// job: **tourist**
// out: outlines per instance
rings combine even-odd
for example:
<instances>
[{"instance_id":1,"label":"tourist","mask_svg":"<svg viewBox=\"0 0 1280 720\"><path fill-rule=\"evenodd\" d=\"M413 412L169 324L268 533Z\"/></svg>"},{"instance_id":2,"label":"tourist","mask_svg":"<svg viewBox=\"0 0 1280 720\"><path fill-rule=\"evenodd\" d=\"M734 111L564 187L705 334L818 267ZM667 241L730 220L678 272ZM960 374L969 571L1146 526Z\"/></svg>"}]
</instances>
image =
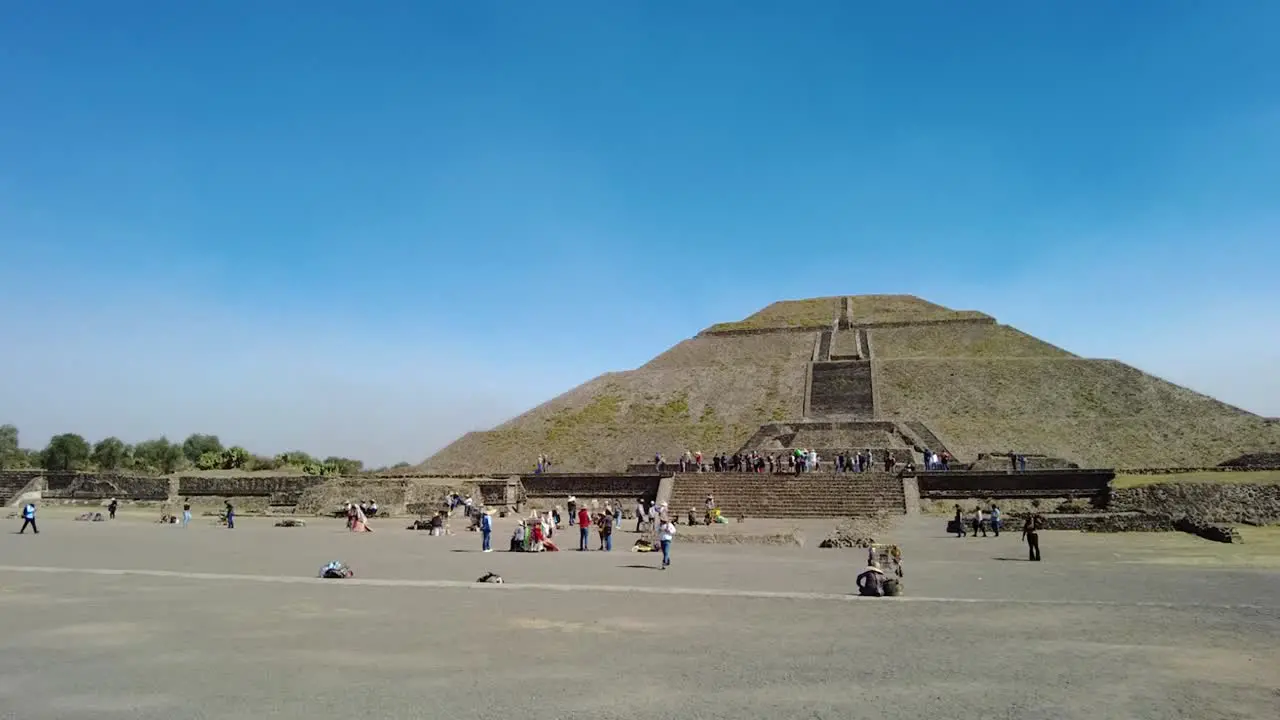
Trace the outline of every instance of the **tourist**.
<instances>
[{"instance_id":1,"label":"tourist","mask_svg":"<svg viewBox=\"0 0 1280 720\"><path fill-rule=\"evenodd\" d=\"M980 506L976 506L974 511L973 520L973 537L977 538L980 530L983 537L987 537L984 515Z\"/></svg>"},{"instance_id":2,"label":"tourist","mask_svg":"<svg viewBox=\"0 0 1280 720\"><path fill-rule=\"evenodd\" d=\"M614 508L614 517L613 528L620 528L623 517L623 509L621 501L619 501Z\"/></svg>"},{"instance_id":3,"label":"tourist","mask_svg":"<svg viewBox=\"0 0 1280 720\"><path fill-rule=\"evenodd\" d=\"M670 548L673 537L676 531L674 524L668 520L663 522L659 529L659 533L660 541L663 557L661 569L666 570L670 565Z\"/></svg>"},{"instance_id":4,"label":"tourist","mask_svg":"<svg viewBox=\"0 0 1280 720\"><path fill-rule=\"evenodd\" d=\"M1029 561L1040 561L1041 557L1038 534L1039 530L1043 528L1043 519L1036 510L1026 516L1022 534L1022 538L1029 546Z\"/></svg>"},{"instance_id":5,"label":"tourist","mask_svg":"<svg viewBox=\"0 0 1280 720\"><path fill-rule=\"evenodd\" d=\"M27 527L30 526L33 530L34 534L40 534L36 522L36 504L28 502L23 508L22 513L23 523L18 534L24 534Z\"/></svg>"},{"instance_id":6,"label":"tourist","mask_svg":"<svg viewBox=\"0 0 1280 720\"><path fill-rule=\"evenodd\" d=\"M997 505L992 502L990 510L990 525L995 537L999 537L1002 522L1001 517L1001 512Z\"/></svg>"},{"instance_id":7,"label":"tourist","mask_svg":"<svg viewBox=\"0 0 1280 720\"><path fill-rule=\"evenodd\" d=\"M605 551L611 551L612 547L612 542L611 538L613 526L613 518L611 514L607 512L601 515L598 519L601 549Z\"/></svg>"},{"instance_id":8,"label":"tourist","mask_svg":"<svg viewBox=\"0 0 1280 720\"><path fill-rule=\"evenodd\" d=\"M591 521L589 512L585 506L579 508L577 520L580 531L580 551L585 551L589 550L589 530L591 525Z\"/></svg>"},{"instance_id":9,"label":"tourist","mask_svg":"<svg viewBox=\"0 0 1280 720\"><path fill-rule=\"evenodd\" d=\"M553 507L551 513L553 528L559 529L563 520L559 507L558 505Z\"/></svg>"},{"instance_id":10,"label":"tourist","mask_svg":"<svg viewBox=\"0 0 1280 720\"><path fill-rule=\"evenodd\" d=\"M569 525L572 526L575 524L577 516L577 498L572 494L568 496L567 503L567 507L569 518Z\"/></svg>"},{"instance_id":11,"label":"tourist","mask_svg":"<svg viewBox=\"0 0 1280 720\"><path fill-rule=\"evenodd\" d=\"M642 532L642 527L645 520L646 513L643 499L638 499L635 510L637 523L635 532L638 533Z\"/></svg>"},{"instance_id":12,"label":"tourist","mask_svg":"<svg viewBox=\"0 0 1280 720\"><path fill-rule=\"evenodd\" d=\"M695 472L703 472L703 454L701 451L697 451L694 454Z\"/></svg>"},{"instance_id":13,"label":"tourist","mask_svg":"<svg viewBox=\"0 0 1280 720\"><path fill-rule=\"evenodd\" d=\"M485 509L481 518L480 525L480 529L482 536L482 552L487 553L492 552L491 543L491 537L493 528L492 521L492 509Z\"/></svg>"},{"instance_id":14,"label":"tourist","mask_svg":"<svg viewBox=\"0 0 1280 720\"><path fill-rule=\"evenodd\" d=\"M115 519L118 504L116 499L112 498L108 506L109 519Z\"/></svg>"},{"instance_id":15,"label":"tourist","mask_svg":"<svg viewBox=\"0 0 1280 720\"><path fill-rule=\"evenodd\" d=\"M1018 465L1018 472L1026 472L1026 457L1022 455L1018 455L1017 461Z\"/></svg>"},{"instance_id":16,"label":"tourist","mask_svg":"<svg viewBox=\"0 0 1280 720\"><path fill-rule=\"evenodd\" d=\"M962 517L961 508L957 502L954 507L954 514L953 527L957 538L963 537L967 535Z\"/></svg>"},{"instance_id":17,"label":"tourist","mask_svg":"<svg viewBox=\"0 0 1280 720\"><path fill-rule=\"evenodd\" d=\"M855 582L860 596L873 597L883 597L885 576L878 563L873 561L857 577Z\"/></svg>"},{"instance_id":18,"label":"tourist","mask_svg":"<svg viewBox=\"0 0 1280 720\"><path fill-rule=\"evenodd\" d=\"M1010 472L1016 472L1018 468L1017 456L1012 450L1008 452L1008 456L1010 463Z\"/></svg>"},{"instance_id":19,"label":"tourist","mask_svg":"<svg viewBox=\"0 0 1280 720\"><path fill-rule=\"evenodd\" d=\"M184 502L183 508L182 523L184 528L188 527L191 520L191 506L189 502Z\"/></svg>"},{"instance_id":20,"label":"tourist","mask_svg":"<svg viewBox=\"0 0 1280 720\"><path fill-rule=\"evenodd\" d=\"M367 521L367 517L361 505L356 505L354 509L355 516L350 529L353 532L372 532L368 526Z\"/></svg>"},{"instance_id":21,"label":"tourist","mask_svg":"<svg viewBox=\"0 0 1280 720\"><path fill-rule=\"evenodd\" d=\"M234 523L235 513L234 508L230 500L226 500L225 503L225 512L226 522L228 529L234 529Z\"/></svg>"},{"instance_id":22,"label":"tourist","mask_svg":"<svg viewBox=\"0 0 1280 720\"><path fill-rule=\"evenodd\" d=\"M371 499L368 505L367 513L369 517L376 516L378 511L378 507L376 501Z\"/></svg>"},{"instance_id":23,"label":"tourist","mask_svg":"<svg viewBox=\"0 0 1280 720\"><path fill-rule=\"evenodd\" d=\"M468 518L472 518L474 507L474 502L469 493L463 501L464 509L464 516Z\"/></svg>"},{"instance_id":24,"label":"tourist","mask_svg":"<svg viewBox=\"0 0 1280 720\"><path fill-rule=\"evenodd\" d=\"M522 552L524 548L524 544L526 529L524 520L519 520L517 525L510 540L509 552Z\"/></svg>"}]
</instances>

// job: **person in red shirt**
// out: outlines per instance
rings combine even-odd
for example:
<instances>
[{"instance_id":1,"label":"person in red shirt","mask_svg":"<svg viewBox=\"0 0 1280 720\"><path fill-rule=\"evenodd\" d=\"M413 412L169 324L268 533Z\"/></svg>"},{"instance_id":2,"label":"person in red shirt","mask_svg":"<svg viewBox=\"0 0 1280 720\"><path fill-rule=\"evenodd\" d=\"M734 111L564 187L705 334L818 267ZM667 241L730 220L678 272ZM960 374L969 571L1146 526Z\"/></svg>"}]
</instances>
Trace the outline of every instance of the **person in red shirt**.
<instances>
[{"instance_id":1,"label":"person in red shirt","mask_svg":"<svg viewBox=\"0 0 1280 720\"><path fill-rule=\"evenodd\" d=\"M591 524L590 514L585 506L578 508L578 515L577 519L580 530L580 551L585 551L589 550L589 535Z\"/></svg>"}]
</instances>

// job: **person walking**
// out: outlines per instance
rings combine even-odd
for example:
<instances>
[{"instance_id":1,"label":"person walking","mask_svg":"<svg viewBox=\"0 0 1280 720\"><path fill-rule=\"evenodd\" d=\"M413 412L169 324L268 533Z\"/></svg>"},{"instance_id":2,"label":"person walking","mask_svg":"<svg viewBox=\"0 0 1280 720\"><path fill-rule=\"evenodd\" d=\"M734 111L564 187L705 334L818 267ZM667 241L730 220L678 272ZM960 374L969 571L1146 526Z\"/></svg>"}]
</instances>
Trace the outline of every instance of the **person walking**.
<instances>
[{"instance_id":1,"label":"person walking","mask_svg":"<svg viewBox=\"0 0 1280 720\"><path fill-rule=\"evenodd\" d=\"M229 500L225 502L226 523L228 529L234 529L235 510L231 502Z\"/></svg>"},{"instance_id":2,"label":"person walking","mask_svg":"<svg viewBox=\"0 0 1280 720\"><path fill-rule=\"evenodd\" d=\"M659 528L660 543L663 556L661 569L664 570L670 566L670 549L672 540L676 530L674 524L668 519L663 521Z\"/></svg>"},{"instance_id":3,"label":"person walking","mask_svg":"<svg viewBox=\"0 0 1280 720\"><path fill-rule=\"evenodd\" d=\"M973 537L977 538L980 530L983 537L987 537L984 515L980 506L976 506L973 515Z\"/></svg>"},{"instance_id":4,"label":"person walking","mask_svg":"<svg viewBox=\"0 0 1280 720\"><path fill-rule=\"evenodd\" d=\"M954 514L953 527L957 538L966 536L966 532L961 509L958 503L954 507Z\"/></svg>"},{"instance_id":5,"label":"person walking","mask_svg":"<svg viewBox=\"0 0 1280 720\"><path fill-rule=\"evenodd\" d=\"M589 535L591 524L590 514L585 505L578 508L577 522L580 532L580 551L589 551Z\"/></svg>"},{"instance_id":6,"label":"person walking","mask_svg":"<svg viewBox=\"0 0 1280 720\"><path fill-rule=\"evenodd\" d=\"M182 525L184 528L188 527L191 520L191 506L189 502L185 502L183 506Z\"/></svg>"},{"instance_id":7,"label":"person walking","mask_svg":"<svg viewBox=\"0 0 1280 720\"><path fill-rule=\"evenodd\" d=\"M1030 561L1041 561L1041 556L1038 535L1038 531L1043 526L1038 512L1033 512L1026 517L1022 534L1022 539L1028 544Z\"/></svg>"},{"instance_id":8,"label":"person walking","mask_svg":"<svg viewBox=\"0 0 1280 720\"><path fill-rule=\"evenodd\" d=\"M24 534L27 527L30 526L33 530L35 535L40 533L36 524L36 507L34 503L27 503L22 509L23 524L18 534Z\"/></svg>"},{"instance_id":9,"label":"person walking","mask_svg":"<svg viewBox=\"0 0 1280 720\"><path fill-rule=\"evenodd\" d=\"M1000 509L993 503L990 509L990 525L995 537L999 537L1002 522Z\"/></svg>"},{"instance_id":10,"label":"person walking","mask_svg":"<svg viewBox=\"0 0 1280 720\"><path fill-rule=\"evenodd\" d=\"M485 509L480 521L480 530L482 534L482 552L487 553L492 552L491 543L491 537L493 528L492 519L492 509Z\"/></svg>"}]
</instances>

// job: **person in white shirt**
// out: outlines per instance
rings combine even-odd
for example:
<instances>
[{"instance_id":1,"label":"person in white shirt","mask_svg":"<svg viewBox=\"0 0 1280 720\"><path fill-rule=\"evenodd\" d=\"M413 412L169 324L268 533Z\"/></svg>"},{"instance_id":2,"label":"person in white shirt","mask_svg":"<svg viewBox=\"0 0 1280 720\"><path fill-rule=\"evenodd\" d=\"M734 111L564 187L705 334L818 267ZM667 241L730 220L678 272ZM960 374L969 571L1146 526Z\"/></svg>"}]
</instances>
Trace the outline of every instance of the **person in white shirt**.
<instances>
[{"instance_id":1,"label":"person in white shirt","mask_svg":"<svg viewBox=\"0 0 1280 720\"><path fill-rule=\"evenodd\" d=\"M973 518L973 537L977 537L980 530L983 537L987 537L986 526L984 519L984 514L980 506L975 507Z\"/></svg>"},{"instance_id":2,"label":"person in white shirt","mask_svg":"<svg viewBox=\"0 0 1280 720\"><path fill-rule=\"evenodd\" d=\"M663 557L661 569L664 570L670 566L670 548L673 537L676 531L674 524L669 520L665 520L659 527L659 533L660 541Z\"/></svg>"}]
</instances>

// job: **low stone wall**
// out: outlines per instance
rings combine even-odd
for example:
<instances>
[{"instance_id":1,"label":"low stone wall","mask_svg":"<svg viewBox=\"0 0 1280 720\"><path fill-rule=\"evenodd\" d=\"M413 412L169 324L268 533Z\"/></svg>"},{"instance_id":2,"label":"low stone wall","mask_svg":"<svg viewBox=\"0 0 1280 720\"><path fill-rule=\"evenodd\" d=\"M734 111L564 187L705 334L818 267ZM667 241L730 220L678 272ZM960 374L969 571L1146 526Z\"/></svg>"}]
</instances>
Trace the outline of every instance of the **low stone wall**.
<instances>
[{"instance_id":1,"label":"low stone wall","mask_svg":"<svg viewBox=\"0 0 1280 720\"><path fill-rule=\"evenodd\" d=\"M1280 523L1280 485L1233 483L1183 483L1169 482L1137 487L1111 490L1107 507L1114 511L1132 511L1167 515L1173 517L1191 517L1214 523L1239 523L1261 525Z\"/></svg>"},{"instance_id":2,"label":"low stone wall","mask_svg":"<svg viewBox=\"0 0 1280 720\"><path fill-rule=\"evenodd\" d=\"M276 495L300 496L305 490L322 484L331 478L316 476L294 476L246 477L218 477L184 476L179 478L178 487L178 494L183 497L204 496L264 497Z\"/></svg>"},{"instance_id":3,"label":"low stone wall","mask_svg":"<svg viewBox=\"0 0 1280 720\"><path fill-rule=\"evenodd\" d=\"M45 487L41 497L46 500L107 500L113 498L121 500L162 502L168 500L169 490L168 478L124 475L107 473L44 473Z\"/></svg>"},{"instance_id":4,"label":"low stone wall","mask_svg":"<svg viewBox=\"0 0 1280 720\"><path fill-rule=\"evenodd\" d=\"M1044 470L1020 472L974 471L953 470L921 472L917 473L920 495L925 499L970 498L1050 498L1071 496L1086 497L1105 495L1115 472L1110 470Z\"/></svg>"},{"instance_id":5,"label":"low stone wall","mask_svg":"<svg viewBox=\"0 0 1280 720\"><path fill-rule=\"evenodd\" d=\"M554 499L563 502L571 494L582 500L597 499L620 499L633 501L639 498L650 500L656 498L660 477L656 474L647 475L623 474L564 474L524 475L520 477L524 498L531 500Z\"/></svg>"},{"instance_id":6,"label":"low stone wall","mask_svg":"<svg viewBox=\"0 0 1280 720\"><path fill-rule=\"evenodd\" d=\"M1185 517L1174 521L1174 527L1181 531L1196 535L1207 540L1226 543L1242 543L1241 537L1236 529L1229 526L1209 522L1202 520Z\"/></svg>"}]
</instances>

